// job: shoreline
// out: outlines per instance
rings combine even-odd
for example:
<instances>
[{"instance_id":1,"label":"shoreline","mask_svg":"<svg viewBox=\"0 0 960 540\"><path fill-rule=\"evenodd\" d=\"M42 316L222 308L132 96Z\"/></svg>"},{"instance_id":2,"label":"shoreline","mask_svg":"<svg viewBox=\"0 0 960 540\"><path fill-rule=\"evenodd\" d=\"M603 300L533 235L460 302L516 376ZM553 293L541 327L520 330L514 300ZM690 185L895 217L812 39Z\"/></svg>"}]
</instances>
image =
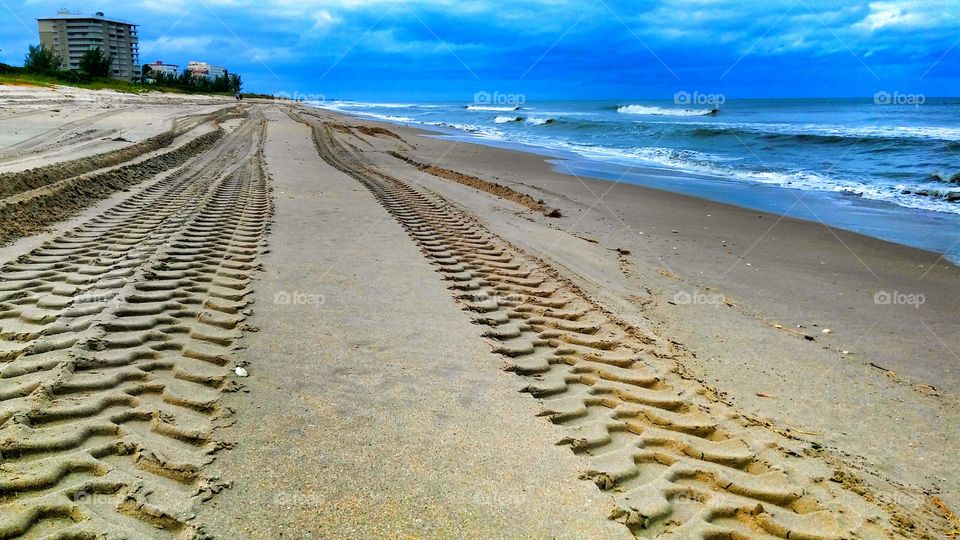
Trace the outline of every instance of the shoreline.
<instances>
[{"instance_id":1,"label":"shoreline","mask_svg":"<svg viewBox=\"0 0 960 540\"><path fill-rule=\"evenodd\" d=\"M941 254L802 219L787 217L693 196L635 184L617 183L601 178L574 176L558 171L549 159L534 153L439 138L431 130L394 125L334 111L322 112L416 137L422 142L410 152L421 160L505 185L562 210L563 218L550 222L589 245L594 241L615 251L617 241L630 249L632 258L716 290L731 287L729 296L755 302L762 317L784 322L810 323L817 332L828 325L830 311L838 314L856 309L907 308L934 312L946 352L960 351L960 336L951 335L952 306L960 302L960 268ZM898 360L878 347L875 351L893 371L912 374L920 383L944 386L960 394L960 370L945 364L942 369L924 373L912 361ZM874 294L882 292L924 295L925 303L919 307L875 304ZM791 275L797 284L802 283L809 289L802 300L783 300L789 294L776 280L754 275L769 270L776 276ZM841 316L833 327L859 328L865 333L880 317L864 317L860 310L853 316ZM822 277L837 298L827 298L813 290ZM816 339L833 341L836 353L846 350L832 335L820 335ZM929 334L917 323L914 335ZM583 211L594 212L596 217L576 215ZM845 290L859 293L853 298ZM915 313L898 313L896 318Z\"/></svg>"},{"instance_id":2,"label":"shoreline","mask_svg":"<svg viewBox=\"0 0 960 540\"><path fill-rule=\"evenodd\" d=\"M309 108L340 114L371 122L423 131L439 138L547 157L558 173L633 184L772 214L781 214L798 219L823 223L829 226L914 248L941 253L954 264L960 264L960 215L898 205L888 201L876 200L849 193L795 188L753 181L739 181L683 169L657 165L652 163L639 165L591 158L568 151L523 142L490 138L452 127L428 125L379 117L358 112L323 108L304 105Z\"/></svg>"}]
</instances>

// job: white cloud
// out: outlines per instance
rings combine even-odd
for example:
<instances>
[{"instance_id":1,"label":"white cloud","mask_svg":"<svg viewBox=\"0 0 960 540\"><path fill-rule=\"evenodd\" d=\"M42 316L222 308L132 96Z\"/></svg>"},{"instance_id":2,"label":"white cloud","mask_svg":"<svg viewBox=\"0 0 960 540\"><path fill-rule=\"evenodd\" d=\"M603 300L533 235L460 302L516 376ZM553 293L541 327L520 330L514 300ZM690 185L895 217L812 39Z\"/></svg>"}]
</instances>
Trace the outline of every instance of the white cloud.
<instances>
[{"instance_id":1,"label":"white cloud","mask_svg":"<svg viewBox=\"0 0 960 540\"><path fill-rule=\"evenodd\" d=\"M301 34L300 39L309 39L318 37L326 34L332 29L344 21L340 16L332 14L329 10L324 9L312 13L309 17L312 22L312 26Z\"/></svg>"},{"instance_id":2,"label":"white cloud","mask_svg":"<svg viewBox=\"0 0 960 540\"><path fill-rule=\"evenodd\" d=\"M902 6L891 2L874 2L870 4L870 14L864 19L854 26L874 31L889 26L913 26L920 22L921 18L918 14L914 13L905 12Z\"/></svg>"},{"instance_id":3,"label":"white cloud","mask_svg":"<svg viewBox=\"0 0 960 540\"><path fill-rule=\"evenodd\" d=\"M960 16L960 7L956 2L935 0L919 1L912 0L908 1L885 1L871 2L869 6L870 12L866 17L854 25L855 29L873 32L879 30L891 28L912 29L919 29L936 27L955 22Z\"/></svg>"}]
</instances>

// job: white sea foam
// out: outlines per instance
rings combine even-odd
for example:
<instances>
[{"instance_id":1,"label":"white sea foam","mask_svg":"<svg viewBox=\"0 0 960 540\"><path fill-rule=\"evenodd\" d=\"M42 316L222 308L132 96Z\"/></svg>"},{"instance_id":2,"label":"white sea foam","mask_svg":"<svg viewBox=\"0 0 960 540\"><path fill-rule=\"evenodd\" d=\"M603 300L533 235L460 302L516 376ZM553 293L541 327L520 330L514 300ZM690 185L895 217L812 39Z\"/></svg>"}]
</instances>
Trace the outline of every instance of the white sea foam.
<instances>
[{"instance_id":1,"label":"white sea foam","mask_svg":"<svg viewBox=\"0 0 960 540\"><path fill-rule=\"evenodd\" d=\"M359 108L363 109L368 108L407 108L416 107L416 104L406 103L374 103L350 101L334 101L332 104L339 107L348 108Z\"/></svg>"},{"instance_id":2,"label":"white sea foam","mask_svg":"<svg viewBox=\"0 0 960 540\"><path fill-rule=\"evenodd\" d=\"M664 108L653 106L631 105L617 107L617 113L638 115L659 116L702 116L711 114L715 111L707 109L692 109Z\"/></svg>"},{"instance_id":3,"label":"white sea foam","mask_svg":"<svg viewBox=\"0 0 960 540\"><path fill-rule=\"evenodd\" d=\"M688 124L705 126L719 130L741 130L747 132L800 136L804 135L834 137L863 138L916 138L952 141L960 141L960 128L954 127L922 126L842 126L823 124L805 124L767 123L755 122L751 123L701 122L688 122Z\"/></svg>"},{"instance_id":4,"label":"white sea foam","mask_svg":"<svg viewBox=\"0 0 960 540\"><path fill-rule=\"evenodd\" d=\"M556 119L548 117L529 117L525 118L521 116L498 116L494 119L494 123L501 124L521 122L525 122L527 124L537 126L552 124Z\"/></svg>"},{"instance_id":5,"label":"white sea foam","mask_svg":"<svg viewBox=\"0 0 960 540\"><path fill-rule=\"evenodd\" d=\"M516 111L520 110L520 106L496 106L474 105L466 105L465 110L478 111L505 112Z\"/></svg>"},{"instance_id":6,"label":"white sea foam","mask_svg":"<svg viewBox=\"0 0 960 540\"><path fill-rule=\"evenodd\" d=\"M556 120L551 117L530 117L526 119L526 123L533 125L547 125L552 123Z\"/></svg>"},{"instance_id":7,"label":"white sea foam","mask_svg":"<svg viewBox=\"0 0 960 540\"><path fill-rule=\"evenodd\" d=\"M504 141L509 140L505 133L495 128L463 123L453 122L432 121L423 123L425 125L449 128L466 132L476 137L486 139L499 140Z\"/></svg>"},{"instance_id":8,"label":"white sea foam","mask_svg":"<svg viewBox=\"0 0 960 540\"><path fill-rule=\"evenodd\" d=\"M630 149L619 149L571 144L563 144L567 149L586 158L601 159L615 162L635 164L639 160L666 168L733 180L746 181L792 189L850 194L867 199L889 202L904 207L941 212L960 213L960 206L937 197L924 197L903 193L904 187L900 185L884 184L869 184L861 181L841 179L803 170L791 171L761 171L740 169L722 164L724 158L694 151L652 147L645 147Z\"/></svg>"},{"instance_id":9,"label":"white sea foam","mask_svg":"<svg viewBox=\"0 0 960 540\"><path fill-rule=\"evenodd\" d=\"M413 123L417 122L413 117L406 116L383 114L365 111L358 111L354 110L346 111L340 109L330 109L340 112L344 112L352 115L392 122ZM331 108L327 107L318 107L321 108Z\"/></svg>"},{"instance_id":10,"label":"white sea foam","mask_svg":"<svg viewBox=\"0 0 960 540\"><path fill-rule=\"evenodd\" d=\"M372 118L376 118L388 121L399 122L412 122L416 121L413 118L405 116L388 115L384 115L373 113L365 113L364 115Z\"/></svg>"}]
</instances>

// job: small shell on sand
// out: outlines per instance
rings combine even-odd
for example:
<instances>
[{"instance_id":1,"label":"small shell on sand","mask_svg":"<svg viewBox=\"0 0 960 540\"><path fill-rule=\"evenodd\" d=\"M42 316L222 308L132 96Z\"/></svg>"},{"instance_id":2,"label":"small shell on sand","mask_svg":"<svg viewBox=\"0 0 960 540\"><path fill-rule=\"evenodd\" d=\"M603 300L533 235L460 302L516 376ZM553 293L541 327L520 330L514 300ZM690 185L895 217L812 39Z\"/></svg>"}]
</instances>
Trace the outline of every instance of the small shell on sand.
<instances>
[{"instance_id":1,"label":"small shell on sand","mask_svg":"<svg viewBox=\"0 0 960 540\"><path fill-rule=\"evenodd\" d=\"M242 367L237 367L235 368L235 372L237 376L242 377L246 377L248 376L248 372Z\"/></svg>"}]
</instances>

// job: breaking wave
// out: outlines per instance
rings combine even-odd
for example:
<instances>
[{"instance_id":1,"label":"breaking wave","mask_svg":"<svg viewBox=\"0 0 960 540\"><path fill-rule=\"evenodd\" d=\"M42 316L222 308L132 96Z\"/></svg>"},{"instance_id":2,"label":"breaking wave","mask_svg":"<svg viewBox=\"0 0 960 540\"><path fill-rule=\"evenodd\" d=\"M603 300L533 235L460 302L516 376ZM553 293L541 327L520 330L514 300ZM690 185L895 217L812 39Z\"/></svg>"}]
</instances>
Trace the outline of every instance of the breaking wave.
<instances>
[{"instance_id":1,"label":"breaking wave","mask_svg":"<svg viewBox=\"0 0 960 540\"><path fill-rule=\"evenodd\" d=\"M653 106L633 105L617 106L617 112L623 114L643 115L654 116L703 116L715 114L717 110L709 109L686 109L664 108Z\"/></svg>"}]
</instances>

